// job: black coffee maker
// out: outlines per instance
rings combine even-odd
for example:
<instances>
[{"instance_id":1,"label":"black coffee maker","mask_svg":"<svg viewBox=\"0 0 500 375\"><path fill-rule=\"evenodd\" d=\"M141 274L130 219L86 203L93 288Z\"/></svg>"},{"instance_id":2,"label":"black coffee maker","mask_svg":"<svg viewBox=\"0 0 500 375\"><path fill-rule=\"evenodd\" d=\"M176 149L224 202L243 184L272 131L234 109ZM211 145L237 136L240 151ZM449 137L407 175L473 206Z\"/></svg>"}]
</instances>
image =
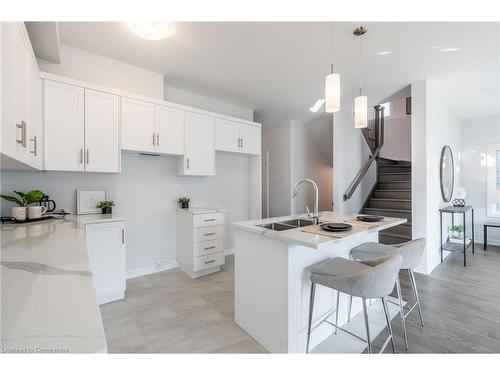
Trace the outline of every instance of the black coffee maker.
<instances>
[{"instance_id":1,"label":"black coffee maker","mask_svg":"<svg viewBox=\"0 0 500 375\"><path fill-rule=\"evenodd\" d=\"M45 195L40 199L40 200L38 203L39 206L44 206L47 210L47 212L52 212L55 210L56 206L56 204L54 200L49 199L49 196Z\"/></svg>"}]
</instances>

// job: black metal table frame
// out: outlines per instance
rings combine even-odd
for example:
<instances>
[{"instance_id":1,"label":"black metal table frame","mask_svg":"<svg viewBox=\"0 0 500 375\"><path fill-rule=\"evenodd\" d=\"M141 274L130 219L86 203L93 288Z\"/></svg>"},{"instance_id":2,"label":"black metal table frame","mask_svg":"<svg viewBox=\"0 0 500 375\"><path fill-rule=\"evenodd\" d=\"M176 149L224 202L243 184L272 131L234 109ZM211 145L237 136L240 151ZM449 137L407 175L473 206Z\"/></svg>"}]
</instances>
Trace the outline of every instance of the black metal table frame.
<instances>
[{"instance_id":1,"label":"black metal table frame","mask_svg":"<svg viewBox=\"0 0 500 375\"><path fill-rule=\"evenodd\" d=\"M443 251L456 252L452 250L444 248L443 239L443 213L452 213L452 225L454 225L454 215L457 213L463 215L464 239L463 246L463 250L464 258L464 267L466 267L467 260L466 259L466 251L468 247L472 245L472 254L474 254L474 245L475 241L474 236L474 210L472 207L470 208L471 214L472 238L470 243L467 246L466 241L467 241L466 230L466 211L460 212L447 211L446 208L440 210L440 250L441 262L443 262Z\"/></svg>"},{"instance_id":2,"label":"black metal table frame","mask_svg":"<svg viewBox=\"0 0 500 375\"><path fill-rule=\"evenodd\" d=\"M496 224L497 223L485 223L483 228L484 234L484 245L483 250L486 251L487 247L487 241L488 233L487 228L489 227L496 228L500 228L500 223Z\"/></svg>"}]
</instances>

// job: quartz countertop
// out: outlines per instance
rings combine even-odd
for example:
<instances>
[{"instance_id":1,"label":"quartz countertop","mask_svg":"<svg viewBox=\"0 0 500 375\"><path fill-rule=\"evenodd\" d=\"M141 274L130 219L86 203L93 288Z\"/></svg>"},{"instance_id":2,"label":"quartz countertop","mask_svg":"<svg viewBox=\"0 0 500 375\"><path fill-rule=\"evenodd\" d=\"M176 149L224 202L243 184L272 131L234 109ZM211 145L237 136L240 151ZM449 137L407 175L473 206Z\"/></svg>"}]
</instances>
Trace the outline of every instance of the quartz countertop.
<instances>
[{"instance_id":1,"label":"quartz countertop","mask_svg":"<svg viewBox=\"0 0 500 375\"><path fill-rule=\"evenodd\" d=\"M277 231L257 226L259 225L280 222L299 218L304 219L309 219L306 213L299 215L294 215L264 219L260 219L240 222L236 222L231 224L234 229L244 230L269 237L318 249L329 246L332 244L343 241L352 236L347 236L343 238L336 238L303 232L301 227L282 231ZM383 221L378 223L369 223L359 222L359 224L365 224L367 228L366 231L356 233L352 235L355 236L364 233L370 233L383 230L407 222L407 219L399 218L385 217ZM320 212L320 222L342 222L355 220L356 215L348 215L340 214L329 211Z\"/></svg>"},{"instance_id":2,"label":"quartz countertop","mask_svg":"<svg viewBox=\"0 0 500 375\"><path fill-rule=\"evenodd\" d=\"M0 229L1 239L0 261L1 267L1 349L2 353L17 352L37 353L50 352L91 353L107 351L107 347L99 308L97 302L86 248L84 224L126 220L116 213L110 215L69 215L64 218L24 224L3 224Z\"/></svg>"}]
</instances>

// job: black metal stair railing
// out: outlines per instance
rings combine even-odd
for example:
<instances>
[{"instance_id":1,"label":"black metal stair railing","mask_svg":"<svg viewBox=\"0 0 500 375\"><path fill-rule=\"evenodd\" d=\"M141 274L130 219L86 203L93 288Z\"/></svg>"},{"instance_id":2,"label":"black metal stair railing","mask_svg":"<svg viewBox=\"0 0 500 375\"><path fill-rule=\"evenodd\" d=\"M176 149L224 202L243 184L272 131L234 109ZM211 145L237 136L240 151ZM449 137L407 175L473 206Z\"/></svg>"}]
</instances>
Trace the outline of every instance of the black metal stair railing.
<instances>
[{"instance_id":1,"label":"black metal stair railing","mask_svg":"<svg viewBox=\"0 0 500 375\"><path fill-rule=\"evenodd\" d=\"M370 150L371 154L368 160L358 172L346 191L343 197L344 201L350 199L361 182L372 164L374 160L378 160L382 146L384 145L384 106L378 105L374 107L375 115L373 120L368 122L368 127L361 129L364 138Z\"/></svg>"}]
</instances>

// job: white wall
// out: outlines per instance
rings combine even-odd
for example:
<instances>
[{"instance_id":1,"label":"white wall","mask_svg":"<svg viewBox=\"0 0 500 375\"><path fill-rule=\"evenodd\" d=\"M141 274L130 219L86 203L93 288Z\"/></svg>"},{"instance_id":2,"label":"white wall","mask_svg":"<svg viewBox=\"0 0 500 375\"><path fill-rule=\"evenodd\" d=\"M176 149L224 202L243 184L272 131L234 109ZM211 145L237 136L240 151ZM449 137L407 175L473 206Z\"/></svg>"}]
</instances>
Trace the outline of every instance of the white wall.
<instances>
[{"instance_id":1,"label":"white wall","mask_svg":"<svg viewBox=\"0 0 500 375\"><path fill-rule=\"evenodd\" d=\"M57 64L38 59L39 69L46 72L68 77L113 88L147 96L158 99L163 99L163 74L150 71L99 55L98 55L62 44L60 46L61 64Z\"/></svg>"},{"instance_id":2,"label":"white wall","mask_svg":"<svg viewBox=\"0 0 500 375\"><path fill-rule=\"evenodd\" d=\"M173 87L168 85L168 79L165 77L164 96L164 100L193 107L227 115L251 121L253 121L253 111L254 110L237 105L216 99Z\"/></svg>"},{"instance_id":3,"label":"white wall","mask_svg":"<svg viewBox=\"0 0 500 375\"><path fill-rule=\"evenodd\" d=\"M440 82L434 79L429 79L412 85L412 138L413 142L412 159L412 208L413 238L424 237L427 241L427 247L418 271L426 273L430 273L440 262L440 229L439 208L451 205L451 201L447 203L442 200L440 188L440 157L443 146L449 145L454 155L455 165L455 187L460 185L460 153L461 147L460 120L443 100L443 91ZM443 228L443 236L447 235L447 228L451 223L451 217L444 215ZM425 201L425 209L421 203Z\"/></svg>"},{"instance_id":4,"label":"white wall","mask_svg":"<svg viewBox=\"0 0 500 375\"><path fill-rule=\"evenodd\" d=\"M333 174L334 182L333 187L334 207L334 211L341 213L354 214L359 213L363 203L371 191L376 181L376 163L374 162L351 198L344 202L343 197L349 186L359 171L369 158L370 152L368 145L366 143L360 130L355 128L352 110L352 104L344 104L340 112L334 114L333 139L334 143L333 152Z\"/></svg>"},{"instance_id":5,"label":"white wall","mask_svg":"<svg viewBox=\"0 0 500 375\"><path fill-rule=\"evenodd\" d=\"M462 135L461 150L461 165L462 171L461 186L466 190L466 203L474 206L475 218L475 237L477 241L483 243L483 225L485 221L492 222L500 222L500 218L487 217L487 198L486 194L487 190L487 175L485 159L487 144L496 143L500 143L500 113L488 116L461 121L461 131ZM500 230L490 229L488 232L489 243L500 245Z\"/></svg>"},{"instance_id":6,"label":"white wall","mask_svg":"<svg viewBox=\"0 0 500 375\"><path fill-rule=\"evenodd\" d=\"M2 171L1 190L4 194L10 193L14 190L25 191L37 188L43 191L56 201L58 207L70 212L76 213L76 189L86 187L108 188L109 198L115 201L116 206L114 210L124 215L127 219L127 270L132 271L140 268L153 266L156 260L172 262L175 258L175 246L176 242L175 219L176 200L184 190L192 200L192 206L227 208L226 247L231 248L233 243L229 223L249 219L249 184L250 166L249 157L240 155L217 154L216 161L217 175L213 177L178 177L176 159L172 157L155 157L139 156L133 153L122 153L122 174L57 172L10 172ZM9 215L10 204L2 201L1 206L2 216Z\"/></svg>"}]
</instances>

